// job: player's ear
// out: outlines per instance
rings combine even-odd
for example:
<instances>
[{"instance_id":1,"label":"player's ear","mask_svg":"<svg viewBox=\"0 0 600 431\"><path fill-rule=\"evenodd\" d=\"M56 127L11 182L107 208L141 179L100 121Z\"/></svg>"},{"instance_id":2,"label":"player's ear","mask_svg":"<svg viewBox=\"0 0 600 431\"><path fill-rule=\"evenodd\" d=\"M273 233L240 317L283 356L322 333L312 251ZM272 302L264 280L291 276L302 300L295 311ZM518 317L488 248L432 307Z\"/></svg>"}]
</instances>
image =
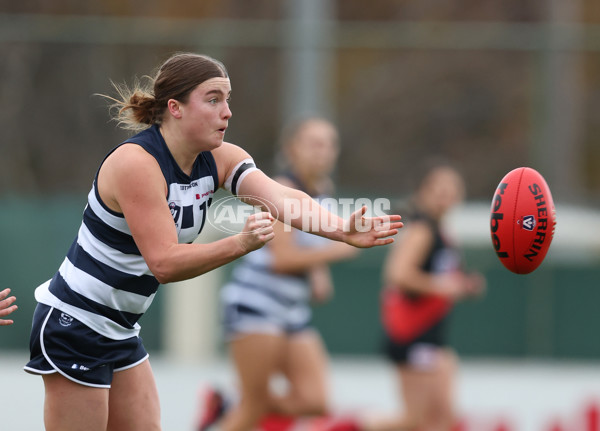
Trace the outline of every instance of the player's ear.
<instances>
[{"instance_id":1,"label":"player's ear","mask_svg":"<svg viewBox=\"0 0 600 431\"><path fill-rule=\"evenodd\" d=\"M167 108L170 114L174 117L178 119L182 118L183 107L180 102L174 99L169 99L167 103Z\"/></svg>"}]
</instances>

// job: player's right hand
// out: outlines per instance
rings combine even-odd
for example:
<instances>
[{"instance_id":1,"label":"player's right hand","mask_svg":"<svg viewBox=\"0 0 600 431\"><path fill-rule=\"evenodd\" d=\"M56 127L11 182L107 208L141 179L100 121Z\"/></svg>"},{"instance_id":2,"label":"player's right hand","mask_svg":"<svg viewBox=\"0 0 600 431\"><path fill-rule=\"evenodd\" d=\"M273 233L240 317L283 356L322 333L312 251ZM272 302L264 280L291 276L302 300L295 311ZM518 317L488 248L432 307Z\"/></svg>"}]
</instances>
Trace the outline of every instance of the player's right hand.
<instances>
[{"instance_id":1,"label":"player's right hand","mask_svg":"<svg viewBox=\"0 0 600 431\"><path fill-rule=\"evenodd\" d=\"M459 271L450 272L434 276L434 282L436 286L436 293L443 296L452 301L458 301L470 296L474 296L475 284L475 280Z\"/></svg>"},{"instance_id":2,"label":"player's right hand","mask_svg":"<svg viewBox=\"0 0 600 431\"><path fill-rule=\"evenodd\" d=\"M253 251L260 248L265 244L274 238L273 225L275 221L274 217L268 212L261 212L250 215L248 218L241 233L236 236L241 246L246 253Z\"/></svg>"},{"instance_id":3,"label":"player's right hand","mask_svg":"<svg viewBox=\"0 0 600 431\"><path fill-rule=\"evenodd\" d=\"M8 287L0 292L0 317L4 317L10 314L18 308L17 305L13 305L16 299L14 296L8 297L11 291ZM10 325L13 324L13 320L5 319L0 319L0 326Z\"/></svg>"}]
</instances>

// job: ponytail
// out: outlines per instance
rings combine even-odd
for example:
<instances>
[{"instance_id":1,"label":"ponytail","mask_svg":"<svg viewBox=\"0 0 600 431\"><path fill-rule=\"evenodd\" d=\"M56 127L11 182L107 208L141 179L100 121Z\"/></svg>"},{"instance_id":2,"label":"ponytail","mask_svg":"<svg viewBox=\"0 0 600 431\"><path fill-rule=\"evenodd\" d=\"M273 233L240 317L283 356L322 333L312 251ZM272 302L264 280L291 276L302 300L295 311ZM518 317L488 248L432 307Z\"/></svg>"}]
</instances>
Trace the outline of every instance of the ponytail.
<instances>
[{"instance_id":1,"label":"ponytail","mask_svg":"<svg viewBox=\"0 0 600 431\"><path fill-rule=\"evenodd\" d=\"M129 88L126 84L119 84L112 82L113 87L117 93L117 97L113 97L101 94L98 94L110 101L109 110L112 118L123 129L138 132L154 124L160 123L164 109L159 107L150 84L145 86L136 79L133 87Z\"/></svg>"},{"instance_id":2,"label":"ponytail","mask_svg":"<svg viewBox=\"0 0 600 431\"><path fill-rule=\"evenodd\" d=\"M199 85L209 79L217 77L228 77L227 71L222 63L208 56L189 53L180 53L172 56L161 66L155 78L145 76L147 83L143 85L138 79L134 83L133 88L129 88L126 84L112 84L117 93L117 98L100 94L99 95L110 101L110 110L112 119L116 121L121 128L137 132L147 128L152 125L161 123L166 109L168 100L173 99L186 103L191 92Z\"/></svg>"}]
</instances>

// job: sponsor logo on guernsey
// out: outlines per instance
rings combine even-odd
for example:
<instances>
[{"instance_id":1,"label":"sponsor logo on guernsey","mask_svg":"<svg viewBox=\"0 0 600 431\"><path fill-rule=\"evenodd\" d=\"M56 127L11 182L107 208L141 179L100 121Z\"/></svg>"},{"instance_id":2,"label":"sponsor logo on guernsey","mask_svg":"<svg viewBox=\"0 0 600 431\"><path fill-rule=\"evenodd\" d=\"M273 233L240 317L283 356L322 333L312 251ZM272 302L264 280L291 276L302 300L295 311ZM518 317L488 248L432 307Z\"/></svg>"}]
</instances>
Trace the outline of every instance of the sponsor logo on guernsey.
<instances>
[{"instance_id":1,"label":"sponsor logo on guernsey","mask_svg":"<svg viewBox=\"0 0 600 431\"><path fill-rule=\"evenodd\" d=\"M180 190L185 191L198 186L198 182L196 181L194 181L189 184L180 184L179 187Z\"/></svg>"},{"instance_id":2,"label":"sponsor logo on guernsey","mask_svg":"<svg viewBox=\"0 0 600 431\"><path fill-rule=\"evenodd\" d=\"M67 327L71 325L74 319L73 317L65 313L60 312L62 313L61 314L59 318L59 324L64 327Z\"/></svg>"},{"instance_id":3,"label":"sponsor logo on guernsey","mask_svg":"<svg viewBox=\"0 0 600 431\"><path fill-rule=\"evenodd\" d=\"M213 193L214 195L214 190L211 189L210 191L201 194L197 193L196 193L195 197L197 200L207 196L212 196Z\"/></svg>"}]
</instances>

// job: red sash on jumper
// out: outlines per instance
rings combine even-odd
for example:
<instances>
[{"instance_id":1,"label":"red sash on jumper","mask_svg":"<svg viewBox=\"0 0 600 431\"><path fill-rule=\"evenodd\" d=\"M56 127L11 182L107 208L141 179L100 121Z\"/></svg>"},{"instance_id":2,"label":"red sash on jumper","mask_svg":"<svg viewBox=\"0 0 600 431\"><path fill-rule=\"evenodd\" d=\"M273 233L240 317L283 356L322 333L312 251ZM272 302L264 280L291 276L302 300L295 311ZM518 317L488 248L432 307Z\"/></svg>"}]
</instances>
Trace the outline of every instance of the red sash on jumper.
<instances>
[{"instance_id":1,"label":"red sash on jumper","mask_svg":"<svg viewBox=\"0 0 600 431\"><path fill-rule=\"evenodd\" d=\"M443 318L449 311L451 307L451 302L447 299L437 295L425 295L414 298L410 297L403 293L391 288L385 288L382 294L382 317L383 325L388 335L394 340L404 343L410 342L426 331Z\"/></svg>"}]
</instances>

